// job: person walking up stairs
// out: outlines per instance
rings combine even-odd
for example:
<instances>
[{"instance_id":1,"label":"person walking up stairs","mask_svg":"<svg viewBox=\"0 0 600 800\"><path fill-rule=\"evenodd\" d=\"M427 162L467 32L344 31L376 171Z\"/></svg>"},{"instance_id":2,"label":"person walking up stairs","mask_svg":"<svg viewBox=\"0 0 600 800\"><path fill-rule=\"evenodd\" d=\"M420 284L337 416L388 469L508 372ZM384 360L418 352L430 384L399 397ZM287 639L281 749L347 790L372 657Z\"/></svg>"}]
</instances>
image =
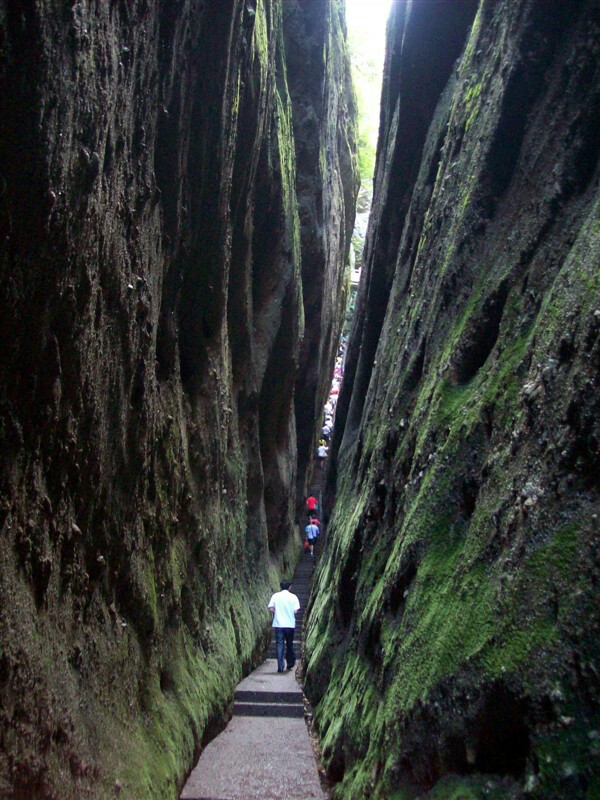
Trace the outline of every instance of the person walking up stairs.
<instances>
[{"instance_id":1,"label":"person walking up stairs","mask_svg":"<svg viewBox=\"0 0 600 800\"><path fill-rule=\"evenodd\" d=\"M315 758L304 716L304 698L293 668L278 673L277 646L273 639L264 663L239 684L235 693L232 719L225 730L204 749L180 796L181 800L304 800L325 800L326 796L321 786ZM302 553L287 590L297 595L300 607L296 614L293 643L296 653L300 653L303 630L304 614L309 599L315 560Z\"/></svg>"}]
</instances>

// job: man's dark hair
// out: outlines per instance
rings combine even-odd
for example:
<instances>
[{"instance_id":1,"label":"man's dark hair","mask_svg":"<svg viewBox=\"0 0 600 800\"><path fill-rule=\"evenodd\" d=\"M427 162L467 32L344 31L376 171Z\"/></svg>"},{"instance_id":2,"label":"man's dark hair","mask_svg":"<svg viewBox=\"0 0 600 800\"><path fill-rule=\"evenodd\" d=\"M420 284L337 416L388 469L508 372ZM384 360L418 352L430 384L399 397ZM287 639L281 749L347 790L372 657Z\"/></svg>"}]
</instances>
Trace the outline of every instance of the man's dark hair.
<instances>
[{"instance_id":1,"label":"man's dark hair","mask_svg":"<svg viewBox=\"0 0 600 800\"><path fill-rule=\"evenodd\" d=\"M281 590L288 590L291 585L290 581L284 580L283 579L280 583L280 586Z\"/></svg>"}]
</instances>

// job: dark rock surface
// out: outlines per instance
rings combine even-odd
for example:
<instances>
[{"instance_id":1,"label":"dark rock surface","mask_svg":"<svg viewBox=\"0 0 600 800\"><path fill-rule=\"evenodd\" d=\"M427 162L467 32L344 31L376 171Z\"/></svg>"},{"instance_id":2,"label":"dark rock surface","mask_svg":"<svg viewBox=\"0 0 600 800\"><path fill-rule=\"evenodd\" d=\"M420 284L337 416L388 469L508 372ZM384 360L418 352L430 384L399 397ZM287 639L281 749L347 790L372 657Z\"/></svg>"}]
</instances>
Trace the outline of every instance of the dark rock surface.
<instances>
[{"instance_id":1,"label":"dark rock surface","mask_svg":"<svg viewBox=\"0 0 600 800\"><path fill-rule=\"evenodd\" d=\"M269 630L265 604L277 573L292 569L298 543L294 527L296 439L293 392L303 326L300 236L291 102L287 87L281 2L217 0L43 3L0 0L0 426L3 452L0 473L0 796L9 798L174 797L200 746L226 721L236 682L261 657ZM328 160L347 205L354 190L351 111L342 98L311 130L314 149L342 147ZM305 87L309 95L334 93L327 82L347 73L338 4L311 2L323 41L329 41L339 72L313 60L320 85ZM333 264L340 263L350 211L323 214ZM319 313L323 329L335 329L333 303ZM336 270L317 280L340 282ZM324 175L309 178L317 189Z\"/></svg>"},{"instance_id":2,"label":"dark rock surface","mask_svg":"<svg viewBox=\"0 0 600 800\"><path fill-rule=\"evenodd\" d=\"M348 298L348 255L353 227L359 179L356 155L355 100L348 66L345 25L341 4L323 4L319 7L310 0L290 0L284 4L284 34L292 102L297 161L297 192L300 218L305 331L300 352L295 395L298 448L298 500L300 509L311 477L307 473L316 448L315 434L320 430L323 407L327 398L332 367L341 335L341 327Z\"/></svg>"},{"instance_id":3,"label":"dark rock surface","mask_svg":"<svg viewBox=\"0 0 600 800\"><path fill-rule=\"evenodd\" d=\"M596 797L600 789L599 495L600 244L599 205L600 22L597 3L581 0L550 5L540 0L449 3L442 1L394 5L388 42L374 202L365 251L365 264L336 421L331 495L336 493L327 554L317 572L318 595L309 614L307 684L330 778L338 783L334 797L378 797Z\"/></svg>"}]
</instances>

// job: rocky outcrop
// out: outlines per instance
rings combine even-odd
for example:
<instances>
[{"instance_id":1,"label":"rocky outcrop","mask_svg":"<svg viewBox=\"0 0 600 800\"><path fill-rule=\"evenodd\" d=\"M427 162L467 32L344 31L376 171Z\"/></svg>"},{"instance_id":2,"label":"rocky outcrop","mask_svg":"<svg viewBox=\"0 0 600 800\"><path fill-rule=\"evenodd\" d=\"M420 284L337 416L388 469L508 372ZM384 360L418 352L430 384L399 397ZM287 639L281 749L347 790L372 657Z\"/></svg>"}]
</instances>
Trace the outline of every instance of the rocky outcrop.
<instances>
[{"instance_id":1,"label":"rocky outcrop","mask_svg":"<svg viewBox=\"0 0 600 800\"><path fill-rule=\"evenodd\" d=\"M598 791L600 684L598 678L599 483L600 243L598 224L599 21L596 3L581 0L549 6L539 0L449 3L394 4L390 22L373 211L367 238L363 277L336 421L337 484L328 551L317 576L318 593L309 616L307 685L336 797L538 797L591 797Z\"/></svg>"},{"instance_id":2,"label":"rocky outcrop","mask_svg":"<svg viewBox=\"0 0 600 800\"><path fill-rule=\"evenodd\" d=\"M0 0L0 340L2 463L0 471L0 795L14 798L174 797L200 746L225 719L237 679L261 654L269 624L265 604L277 573L291 570L298 544L294 527L296 440L293 394L303 328L300 240L291 100L288 94L281 3L276 0L41 4ZM343 143L342 156L330 156L334 170L349 160L341 102L322 132L316 120L314 148ZM337 5L310 3L342 71L341 26L327 27ZM343 224L336 229L325 236L333 248L343 245ZM323 92L336 73L321 66ZM351 197L352 174L340 179Z\"/></svg>"},{"instance_id":3,"label":"rocky outcrop","mask_svg":"<svg viewBox=\"0 0 600 800\"><path fill-rule=\"evenodd\" d=\"M312 462L316 446L316 434L320 429L323 407L326 401L348 296L347 267L359 182L356 154L356 109L348 62L343 6L340 2L317 5L309 0L288 0L284 6L284 30L297 158L297 191L301 232L302 272L305 330L299 357L295 396L298 449L298 498L300 505L307 491L307 472Z\"/></svg>"}]
</instances>

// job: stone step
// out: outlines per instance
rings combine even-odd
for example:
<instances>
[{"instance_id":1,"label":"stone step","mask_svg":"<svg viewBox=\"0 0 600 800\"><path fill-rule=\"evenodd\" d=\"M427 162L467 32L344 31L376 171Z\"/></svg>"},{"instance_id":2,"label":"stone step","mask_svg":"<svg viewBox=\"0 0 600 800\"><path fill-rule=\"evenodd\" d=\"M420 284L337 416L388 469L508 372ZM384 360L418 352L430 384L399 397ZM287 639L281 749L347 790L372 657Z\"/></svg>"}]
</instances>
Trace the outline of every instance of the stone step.
<instances>
[{"instance_id":1,"label":"stone step","mask_svg":"<svg viewBox=\"0 0 600 800\"><path fill-rule=\"evenodd\" d=\"M180 796L184 800L259 800L289 800L326 799L320 785L308 732L305 722L302 694L294 669L278 674L276 662L267 661L239 684L234 699L234 712L227 729L205 747Z\"/></svg>"},{"instance_id":2,"label":"stone step","mask_svg":"<svg viewBox=\"0 0 600 800\"><path fill-rule=\"evenodd\" d=\"M276 645L273 641L269 646L266 657L276 659L277 657L277 652ZM302 640L302 636L297 636L299 637L294 637L293 644L294 644L294 648L298 653L298 648Z\"/></svg>"},{"instance_id":3,"label":"stone step","mask_svg":"<svg viewBox=\"0 0 600 800\"><path fill-rule=\"evenodd\" d=\"M225 787L227 781L232 782L231 772L240 762L239 752L248 753L250 759L263 759L268 765L268 780L272 782L271 743L272 738L291 748L285 764L297 757L298 741L303 741L302 770L309 763L311 750L304 718L304 704L302 692L296 681L295 668L278 674L275 638L273 633L265 663L241 683L234 696L233 717L226 731L208 745L181 796L187 800L224 800L232 794ZM292 590L299 598L301 608L297 616L293 642L297 658L300 654L304 627L304 612L309 602L316 560L303 550L292 580ZM298 770L293 770L294 780L293 792L286 790L285 797L325 798L318 781L298 787ZM217 788L217 783L209 784L215 775L226 775L226 781ZM216 747L222 748L226 756L212 755ZM246 785L238 779L238 786ZM212 758L219 767L214 768ZM271 797L270 793L259 796ZM240 796L245 796L244 791L240 791Z\"/></svg>"},{"instance_id":4,"label":"stone step","mask_svg":"<svg viewBox=\"0 0 600 800\"><path fill-rule=\"evenodd\" d=\"M266 658L276 660L277 658L277 651L275 645L271 645L267 652ZM301 642L301 638L297 638L299 639L294 639L294 648L298 657L298 649Z\"/></svg>"},{"instance_id":5,"label":"stone step","mask_svg":"<svg viewBox=\"0 0 600 800\"><path fill-rule=\"evenodd\" d=\"M235 692L234 700L239 702L266 703L272 704L277 703L303 705L302 694L298 691L291 692L281 691L243 691L239 690Z\"/></svg>"},{"instance_id":6,"label":"stone step","mask_svg":"<svg viewBox=\"0 0 600 800\"><path fill-rule=\"evenodd\" d=\"M233 716L271 717L300 718L304 716L304 711L303 706L299 705L280 704L276 703L272 704L233 703Z\"/></svg>"},{"instance_id":7,"label":"stone step","mask_svg":"<svg viewBox=\"0 0 600 800\"><path fill-rule=\"evenodd\" d=\"M297 624L295 629L294 638L293 636L294 641L301 639L303 631L303 625ZM274 632L269 643L275 646L276 642L276 637Z\"/></svg>"}]
</instances>

